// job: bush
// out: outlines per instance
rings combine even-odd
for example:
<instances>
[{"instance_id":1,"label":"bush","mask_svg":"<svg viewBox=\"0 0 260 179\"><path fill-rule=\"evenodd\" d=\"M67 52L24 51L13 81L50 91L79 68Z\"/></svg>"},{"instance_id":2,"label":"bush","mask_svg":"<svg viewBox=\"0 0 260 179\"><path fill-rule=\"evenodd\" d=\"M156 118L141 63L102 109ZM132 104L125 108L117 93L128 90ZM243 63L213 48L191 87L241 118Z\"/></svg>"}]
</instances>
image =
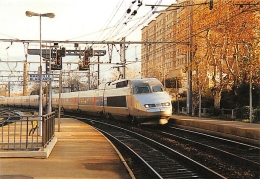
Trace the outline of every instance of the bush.
<instances>
[{"instance_id":1,"label":"bush","mask_svg":"<svg viewBox=\"0 0 260 179\"><path fill-rule=\"evenodd\" d=\"M236 118L239 119L249 119L249 113L250 109L249 106L244 106L240 108L237 108L236 111Z\"/></svg>"},{"instance_id":2,"label":"bush","mask_svg":"<svg viewBox=\"0 0 260 179\"><path fill-rule=\"evenodd\" d=\"M254 121L256 122L260 122L260 107L256 109L255 109L253 114L254 116Z\"/></svg>"},{"instance_id":3,"label":"bush","mask_svg":"<svg viewBox=\"0 0 260 179\"><path fill-rule=\"evenodd\" d=\"M172 106L174 114L175 113L177 113L178 109L178 101L172 101ZM179 100L179 111L181 112L182 107L186 107L186 100Z\"/></svg>"},{"instance_id":4,"label":"bush","mask_svg":"<svg viewBox=\"0 0 260 179\"><path fill-rule=\"evenodd\" d=\"M209 110L210 115L216 116L220 116L221 114L221 112L219 108L211 107Z\"/></svg>"}]
</instances>

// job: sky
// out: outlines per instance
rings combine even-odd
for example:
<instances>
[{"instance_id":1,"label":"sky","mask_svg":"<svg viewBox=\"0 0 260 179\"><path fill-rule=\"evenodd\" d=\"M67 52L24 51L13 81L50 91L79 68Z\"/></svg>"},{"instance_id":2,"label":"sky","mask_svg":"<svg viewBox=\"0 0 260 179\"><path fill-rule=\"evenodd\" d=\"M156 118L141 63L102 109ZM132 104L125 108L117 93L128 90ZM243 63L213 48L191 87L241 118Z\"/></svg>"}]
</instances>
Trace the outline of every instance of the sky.
<instances>
[{"instance_id":1,"label":"sky","mask_svg":"<svg viewBox=\"0 0 260 179\"><path fill-rule=\"evenodd\" d=\"M146 6L156 4L165 5L169 5L176 2L175 0L142 0L142 6L138 7L138 0L134 4L134 0L0 0L0 39L38 40L40 37L40 22L39 17L27 17L25 14L26 11L32 11L38 13L55 13L55 18L42 17L41 25L42 35L42 40L46 40L101 41L119 41L124 37L129 41L141 41L141 29L159 14L152 14L151 6ZM17 75L16 71L22 70L22 63L25 59L25 55L26 49L23 43L5 43L0 41L0 84L5 75ZM126 61L132 61L141 57L141 50L140 45L133 44L128 46L126 53ZM113 53L112 62L120 62L119 53L118 54L119 47L115 46ZM64 57L63 62L78 62L78 57ZM30 62L39 62L39 56L29 55L27 61ZM102 49L107 50L107 45L94 45L94 49ZM103 67L101 75L106 76L105 73L110 71L111 67ZM27 47L30 49L40 49L39 44L31 44ZM29 70L33 71L37 68L38 64L31 64ZM66 49L74 49L74 44L65 44ZM108 55L100 58L101 61L108 61ZM137 14L134 16L129 15L135 10L137 10ZM4 61L22 61L15 63L7 63ZM166 9L165 7L157 6L158 10ZM129 7L132 12L128 15L126 12ZM86 44L81 44L81 49L85 48ZM76 68L71 66L68 68ZM63 66L66 70L66 65Z\"/></svg>"}]
</instances>

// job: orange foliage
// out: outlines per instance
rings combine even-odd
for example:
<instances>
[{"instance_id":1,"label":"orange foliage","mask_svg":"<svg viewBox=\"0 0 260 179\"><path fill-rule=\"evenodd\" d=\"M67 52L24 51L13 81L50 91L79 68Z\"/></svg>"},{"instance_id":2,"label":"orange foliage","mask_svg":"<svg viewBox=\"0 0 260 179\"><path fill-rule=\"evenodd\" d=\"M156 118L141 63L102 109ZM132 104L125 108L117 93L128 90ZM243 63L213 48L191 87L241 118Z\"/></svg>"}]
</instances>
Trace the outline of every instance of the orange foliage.
<instances>
[{"instance_id":1,"label":"orange foliage","mask_svg":"<svg viewBox=\"0 0 260 179\"><path fill-rule=\"evenodd\" d=\"M256 0L214 0L214 5L213 10L209 10L208 5L200 5L192 6L191 15L191 36L192 40L191 49L193 52L194 56L192 60L192 70L197 72L196 73L193 78L194 88L201 89L209 85L209 81L204 79L208 77L212 81L213 93L215 97L215 107L219 107L221 93L223 89L240 83L244 80L248 80L248 75L253 68L257 72L253 74L253 78L259 78L260 65L259 62L259 39L260 37L259 32L260 26L259 15L260 3ZM198 5L201 1L197 0L193 2Z\"/></svg>"}]
</instances>

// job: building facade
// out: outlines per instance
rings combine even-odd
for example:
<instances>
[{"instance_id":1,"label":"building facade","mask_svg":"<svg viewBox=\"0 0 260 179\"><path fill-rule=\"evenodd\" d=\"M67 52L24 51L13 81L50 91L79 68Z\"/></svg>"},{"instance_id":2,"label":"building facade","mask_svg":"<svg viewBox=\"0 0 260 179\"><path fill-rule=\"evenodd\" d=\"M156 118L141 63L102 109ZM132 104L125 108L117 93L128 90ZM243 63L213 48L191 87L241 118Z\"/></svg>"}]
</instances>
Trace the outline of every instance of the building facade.
<instances>
[{"instance_id":1,"label":"building facade","mask_svg":"<svg viewBox=\"0 0 260 179\"><path fill-rule=\"evenodd\" d=\"M156 77L162 81L164 77L169 76L169 72L172 67L173 63L173 59L175 58L175 48L176 48L174 43L167 44L162 42L174 42L175 40L173 27L176 22L176 11L167 11L169 12L159 14L156 19L152 21L146 26L142 30L142 42L160 42L158 43L148 43L142 45L142 77Z\"/></svg>"},{"instance_id":2,"label":"building facade","mask_svg":"<svg viewBox=\"0 0 260 179\"><path fill-rule=\"evenodd\" d=\"M142 59L141 70L142 77L154 77L159 79L163 83L165 87L175 89L176 85L171 86L167 85L167 80L172 79L178 79L178 81L181 81L182 87L179 92L184 92L187 88L187 73L186 75L187 67L187 59L189 58L188 49L189 33L189 29L187 25L190 19L185 15L189 13L187 8L183 8L179 9L175 8L176 4L172 4L172 5L158 15L155 20L153 20L146 26L142 28L142 42L148 42L147 44L143 44L141 50L142 54L141 59ZM188 2L179 2L178 5L182 4ZM150 42L158 42L156 43L148 43ZM186 30L179 30L184 29Z\"/></svg>"}]
</instances>

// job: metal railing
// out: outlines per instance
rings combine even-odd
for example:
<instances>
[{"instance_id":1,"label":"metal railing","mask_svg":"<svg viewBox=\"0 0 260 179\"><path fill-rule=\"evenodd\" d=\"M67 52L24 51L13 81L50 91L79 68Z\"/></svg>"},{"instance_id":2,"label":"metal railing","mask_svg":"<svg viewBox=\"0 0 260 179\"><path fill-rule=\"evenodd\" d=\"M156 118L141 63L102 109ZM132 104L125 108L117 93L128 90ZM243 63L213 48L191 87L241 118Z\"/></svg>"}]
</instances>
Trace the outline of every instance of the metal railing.
<instances>
[{"instance_id":1,"label":"metal railing","mask_svg":"<svg viewBox=\"0 0 260 179\"><path fill-rule=\"evenodd\" d=\"M235 113L236 109L226 109L223 108L219 109L219 111L220 115L225 116L225 117L230 119L234 119L236 118ZM201 108L201 117L210 117L211 115L211 109L207 108ZM180 113L182 114L186 114L187 112L185 107L182 107ZM197 114L198 113L199 113L199 110L200 109L195 109L198 110ZM198 114L194 115L197 116Z\"/></svg>"},{"instance_id":2,"label":"metal railing","mask_svg":"<svg viewBox=\"0 0 260 179\"><path fill-rule=\"evenodd\" d=\"M55 133L55 112L52 112L52 113L45 115L43 115L43 120L42 127L43 131L42 140L42 148L45 148L51 140L53 137Z\"/></svg>"},{"instance_id":3,"label":"metal railing","mask_svg":"<svg viewBox=\"0 0 260 179\"><path fill-rule=\"evenodd\" d=\"M55 130L55 112L48 114L42 116L42 120L41 122L40 117L36 116L0 116L1 137L0 140L0 150L26 150L31 151L35 150L44 149L53 137ZM40 131L40 126L42 126L42 134Z\"/></svg>"}]
</instances>

